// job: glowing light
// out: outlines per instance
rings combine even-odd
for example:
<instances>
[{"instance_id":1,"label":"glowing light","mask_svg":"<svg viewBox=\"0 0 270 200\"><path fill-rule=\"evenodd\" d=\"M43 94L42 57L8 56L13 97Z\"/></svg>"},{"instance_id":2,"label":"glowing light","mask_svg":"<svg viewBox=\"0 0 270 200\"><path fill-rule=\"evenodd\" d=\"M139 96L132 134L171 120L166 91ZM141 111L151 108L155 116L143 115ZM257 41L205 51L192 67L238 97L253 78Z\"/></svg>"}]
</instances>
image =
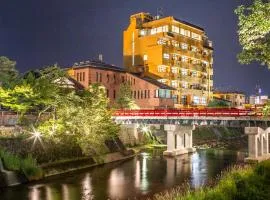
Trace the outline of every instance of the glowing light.
<instances>
[{"instance_id":1,"label":"glowing light","mask_svg":"<svg viewBox=\"0 0 270 200\"><path fill-rule=\"evenodd\" d=\"M35 146L37 141L39 141L39 142L42 146L43 148L42 136L40 132L36 130L34 126L32 124L32 130L33 131L29 132L32 136L27 139L29 140L33 140L32 148Z\"/></svg>"},{"instance_id":2,"label":"glowing light","mask_svg":"<svg viewBox=\"0 0 270 200\"><path fill-rule=\"evenodd\" d=\"M150 131L149 127L145 126L144 126L140 129L145 133L146 133Z\"/></svg>"}]
</instances>

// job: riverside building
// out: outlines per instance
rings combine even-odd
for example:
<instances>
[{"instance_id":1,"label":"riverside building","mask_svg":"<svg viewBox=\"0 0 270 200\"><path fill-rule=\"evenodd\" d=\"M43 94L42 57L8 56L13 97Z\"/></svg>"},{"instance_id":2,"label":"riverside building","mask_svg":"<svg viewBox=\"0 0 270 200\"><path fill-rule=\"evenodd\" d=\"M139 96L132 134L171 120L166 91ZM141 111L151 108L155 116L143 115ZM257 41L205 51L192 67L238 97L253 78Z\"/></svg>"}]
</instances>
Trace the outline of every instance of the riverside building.
<instances>
[{"instance_id":1,"label":"riverside building","mask_svg":"<svg viewBox=\"0 0 270 200\"><path fill-rule=\"evenodd\" d=\"M168 86L175 88L174 95L176 99L175 107L198 106L205 106L211 100L213 92L213 50L212 43L208 38L203 28L178 19L172 16L166 17L153 17L151 14L142 12L130 16L130 23L124 32L123 37L123 53L124 65L127 71L134 73L140 72Z\"/></svg>"}]
</instances>

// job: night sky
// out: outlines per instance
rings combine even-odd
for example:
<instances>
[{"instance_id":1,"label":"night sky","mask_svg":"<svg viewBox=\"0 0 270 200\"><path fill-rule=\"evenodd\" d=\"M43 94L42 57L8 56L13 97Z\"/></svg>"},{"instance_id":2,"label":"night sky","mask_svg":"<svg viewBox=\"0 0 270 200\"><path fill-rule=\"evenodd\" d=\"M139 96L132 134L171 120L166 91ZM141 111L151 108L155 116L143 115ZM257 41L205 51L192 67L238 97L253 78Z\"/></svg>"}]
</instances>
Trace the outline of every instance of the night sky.
<instances>
[{"instance_id":1,"label":"night sky","mask_svg":"<svg viewBox=\"0 0 270 200\"><path fill-rule=\"evenodd\" d=\"M237 18L233 12L237 5L247 1L243 0L151 0L32 0L1 0L0 9L0 56L6 56L17 61L17 68L22 72L52 64L57 63L64 67L70 66L75 62L98 58L98 54L103 53L104 61L122 67L122 32L128 25L130 15L142 11L155 14L158 7L162 7L165 16L172 15L177 18L185 20L202 27L206 30L207 34L214 44L214 84L216 88L223 89L235 89L244 91L248 93L254 93L256 84L260 84L264 94L270 94L270 71L256 63L249 65L241 65L237 62L236 55L240 50L237 37Z\"/></svg>"}]
</instances>

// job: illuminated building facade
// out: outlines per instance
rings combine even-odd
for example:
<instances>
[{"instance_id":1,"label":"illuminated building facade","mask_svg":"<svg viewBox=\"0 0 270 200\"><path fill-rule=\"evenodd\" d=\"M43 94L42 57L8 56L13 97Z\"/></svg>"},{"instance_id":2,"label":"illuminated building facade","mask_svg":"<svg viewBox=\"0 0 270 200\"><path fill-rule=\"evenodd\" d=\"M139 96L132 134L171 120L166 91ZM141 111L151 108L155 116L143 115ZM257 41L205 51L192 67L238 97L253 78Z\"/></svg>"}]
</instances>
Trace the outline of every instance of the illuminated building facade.
<instances>
[{"instance_id":1,"label":"illuminated building facade","mask_svg":"<svg viewBox=\"0 0 270 200\"><path fill-rule=\"evenodd\" d=\"M75 63L72 67L68 69L68 73L70 77L77 81L85 87L83 88L88 88L91 84L95 84L97 83L105 87L107 96L110 100L110 106L114 106L117 98L119 94L120 85L124 83L129 83L131 87L131 93L134 100L137 106L142 109L170 108L174 107L174 100L172 97L172 91L175 89L171 87L159 82L151 77L144 76L141 74L134 73L130 73L121 68L99 61L84 61L86 62Z\"/></svg>"},{"instance_id":2,"label":"illuminated building facade","mask_svg":"<svg viewBox=\"0 0 270 200\"><path fill-rule=\"evenodd\" d=\"M176 89L174 93L176 100L175 107L206 105L212 97L213 83L213 53L212 42L208 40L205 32L202 28L181 20L179 20L171 16L167 17L154 17L148 13L140 13L130 16L130 23L128 27L124 32L123 37L123 47L124 65L129 72L141 72L150 77L154 78L160 82Z\"/></svg>"}]
</instances>

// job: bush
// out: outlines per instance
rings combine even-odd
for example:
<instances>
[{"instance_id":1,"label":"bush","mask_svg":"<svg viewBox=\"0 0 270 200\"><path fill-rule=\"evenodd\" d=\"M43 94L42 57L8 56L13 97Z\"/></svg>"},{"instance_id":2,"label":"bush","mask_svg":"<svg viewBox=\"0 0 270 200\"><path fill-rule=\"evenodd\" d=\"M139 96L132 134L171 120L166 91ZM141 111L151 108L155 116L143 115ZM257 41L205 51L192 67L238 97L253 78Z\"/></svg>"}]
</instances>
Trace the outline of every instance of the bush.
<instances>
[{"instance_id":1,"label":"bush","mask_svg":"<svg viewBox=\"0 0 270 200\"><path fill-rule=\"evenodd\" d=\"M41 168L37 165L36 159L35 159L30 155L29 155L25 158L24 159L19 156L15 155L12 154L4 150L0 149L0 157L3 161L4 166L7 170L16 171L17 171L25 175L29 181L33 180L37 180L42 178L43 176L43 172Z\"/></svg>"}]
</instances>

